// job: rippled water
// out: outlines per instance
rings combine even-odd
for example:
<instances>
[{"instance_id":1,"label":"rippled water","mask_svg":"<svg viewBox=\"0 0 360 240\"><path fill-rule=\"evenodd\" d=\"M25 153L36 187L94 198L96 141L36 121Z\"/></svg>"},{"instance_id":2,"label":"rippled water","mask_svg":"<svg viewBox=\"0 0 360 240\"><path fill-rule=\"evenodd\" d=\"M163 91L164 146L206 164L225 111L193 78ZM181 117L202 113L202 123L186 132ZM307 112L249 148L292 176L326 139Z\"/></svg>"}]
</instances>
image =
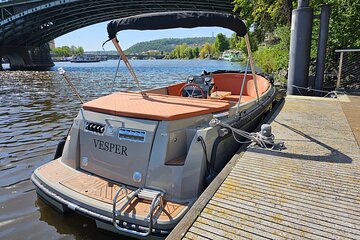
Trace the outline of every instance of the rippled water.
<instances>
[{"instance_id":1,"label":"rippled water","mask_svg":"<svg viewBox=\"0 0 360 240\"><path fill-rule=\"evenodd\" d=\"M119 236L95 228L95 222L73 213L62 215L39 199L30 180L31 173L41 165L52 160L58 141L65 136L80 106L80 102L72 92L65 81L55 70L59 67L63 67L82 96L86 101L109 93L113 90L136 90L123 64L119 68L119 76L113 84L117 61L108 61L97 63L57 63L53 70L44 72L16 71L6 71L0 72L0 239L119 239ZM221 61L193 60L135 60L131 62L144 88L154 88L185 80L188 75L199 75L202 70L211 71L222 69L231 70L239 70L239 64Z\"/></svg>"}]
</instances>

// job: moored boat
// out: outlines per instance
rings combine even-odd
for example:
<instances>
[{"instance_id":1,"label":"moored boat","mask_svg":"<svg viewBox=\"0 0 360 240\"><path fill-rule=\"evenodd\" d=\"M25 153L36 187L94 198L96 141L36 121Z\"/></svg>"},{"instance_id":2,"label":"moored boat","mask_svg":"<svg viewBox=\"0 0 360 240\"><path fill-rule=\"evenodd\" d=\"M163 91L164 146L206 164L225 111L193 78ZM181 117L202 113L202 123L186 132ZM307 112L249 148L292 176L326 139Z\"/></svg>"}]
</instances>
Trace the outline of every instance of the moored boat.
<instances>
[{"instance_id":1,"label":"moored boat","mask_svg":"<svg viewBox=\"0 0 360 240\"><path fill-rule=\"evenodd\" d=\"M88 63L95 62L99 62L102 60L99 57L90 55L84 55L82 56L76 56L71 59L70 62L75 63Z\"/></svg>"},{"instance_id":2,"label":"moored boat","mask_svg":"<svg viewBox=\"0 0 360 240\"><path fill-rule=\"evenodd\" d=\"M142 15L117 20L109 23L108 28L109 36L138 85L140 92L118 92L84 103L73 123L66 140L59 144L54 160L36 169L31 178L36 187L38 195L60 210L65 211L71 210L95 219L98 227L136 237L164 236L172 230L216 175L223 168L239 147L243 139L231 130L253 131L266 112L270 110L274 101L276 90L268 80L262 76L255 74L252 61L249 57L252 73L245 72L227 71L204 72L196 76L191 76L183 82L160 88L143 91L134 71L123 52L116 38L116 32L127 29L162 29L179 27L220 26L232 29L240 36L247 38L245 24L235 15L206 12L173 12ZM217 124L220 120L224 124Z\"/></svg>"},{"instance_id":3,"label":"moored boat","mask_svg":"<svg viewBox=\"0 0 360 240\"><path fill-rule=\"evenodd\" d=\"M222 59L227 61L236 62L240 62L242 57L241 52L236 50L227 50L222 53Z\"/></svg>"}]
</instances>

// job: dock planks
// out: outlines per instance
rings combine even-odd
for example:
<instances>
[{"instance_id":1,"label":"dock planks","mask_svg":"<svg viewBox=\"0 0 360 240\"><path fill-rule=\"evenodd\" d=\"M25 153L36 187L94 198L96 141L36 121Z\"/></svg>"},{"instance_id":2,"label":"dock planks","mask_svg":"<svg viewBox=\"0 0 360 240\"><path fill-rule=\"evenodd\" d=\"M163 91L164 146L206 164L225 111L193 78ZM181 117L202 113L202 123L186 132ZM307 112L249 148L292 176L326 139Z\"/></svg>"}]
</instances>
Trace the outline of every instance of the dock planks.
<instances>
[{"instance_id":1,"label":"dock planks","mask_svg":"<svg viewBox=\"0 0 360 240\"><path fill-rule=\"evenodd\" d=\"M277 141L284 141L287 149L283 151L276 151L258 148L252 145L233 159L229 163L198 200L170 235L167 239L328 239L360 239L360 152L358 141L360 120L359 116L360 97L342 97L338 99L331 99L291 96L286 98L285 104L271 124Z\"/></svg>"}]
</instances>

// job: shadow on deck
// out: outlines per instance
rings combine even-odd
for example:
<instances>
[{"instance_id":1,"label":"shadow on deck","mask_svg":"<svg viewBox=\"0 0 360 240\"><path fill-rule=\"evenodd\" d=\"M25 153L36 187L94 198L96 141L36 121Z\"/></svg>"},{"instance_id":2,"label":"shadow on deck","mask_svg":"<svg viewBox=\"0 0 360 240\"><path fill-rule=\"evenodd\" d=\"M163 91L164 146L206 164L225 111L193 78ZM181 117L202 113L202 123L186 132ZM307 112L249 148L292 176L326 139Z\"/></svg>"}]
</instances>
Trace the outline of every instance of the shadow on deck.
<instances>
[{"instance_id":1,"label":"shadow on deck","mask_svg":"<svg viewBox=\"0 0 360 240\"><path fill-rule=\"evenodd\" d=\"M303 238L318 239L360 239L360 150L356 138L360 139L359 128L360 120L360 97L346 97L338 99L331 99L291 96L286 98L284 106L279 108L268 121L272 124L273 132L277 141L284 141L287 149L283 151L275 151L267 149L262 149L252 145L240 150L204 192L183 219L168 237L168 239L285 239Z\"/></svg>"}]
</instances>

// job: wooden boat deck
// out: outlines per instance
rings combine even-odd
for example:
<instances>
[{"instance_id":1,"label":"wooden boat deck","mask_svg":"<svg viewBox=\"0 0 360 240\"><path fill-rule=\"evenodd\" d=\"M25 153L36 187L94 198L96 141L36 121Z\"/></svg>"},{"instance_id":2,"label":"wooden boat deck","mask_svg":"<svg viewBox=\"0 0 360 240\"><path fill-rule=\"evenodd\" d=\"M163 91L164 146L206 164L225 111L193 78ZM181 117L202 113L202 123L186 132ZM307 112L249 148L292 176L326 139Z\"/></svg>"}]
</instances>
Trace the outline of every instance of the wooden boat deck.
<instances>
[{"instance_id":1,"label":"wooden boat deck","mask_svg":"<svg viewBox=\"0 0 360 240\"><path fill-rule=\"evenodd\" d=\"M331 99L291 96L286 98L285 104L271 124L277 141L284 141L287 149L282 151L265 150L250 146L244 151L235 156L200 197L187 214L167 238L170 239L326 239L360 239L360 151L359 147L360 139L359 129L360 119L360 97L342 97L338 99Z\"/></svg>"},{"instance_id":2,"label":"wooden boat deck","mask_svg":"<svg viewBox=\"0 0 360 240\"><path fill-rule=\"evenodd\" d=\"M113 201L117 191L120 189L120 186L103 178L67 167L58 159L48 163L48 164L41 166L38 170L41 174L42 177L56 186L57 185L61 186L63 192L65 188L72 191L71 198L78 200L84 197L107 204L107 208L111 209ZM143 217L147 216L150 210L151 202L147 200L135 198L129 205L122 210L122 213L127 216L131 216L135 215ZM168 201L164 201L164 207L162 211L157 214L157 218L162 221L168 221L174 219L183 212L187 205ZM118 202L126 197L124 190L118 197ZM130 189L128 189L128 194L134 192Z\"/></svg>"}]
</instances>

